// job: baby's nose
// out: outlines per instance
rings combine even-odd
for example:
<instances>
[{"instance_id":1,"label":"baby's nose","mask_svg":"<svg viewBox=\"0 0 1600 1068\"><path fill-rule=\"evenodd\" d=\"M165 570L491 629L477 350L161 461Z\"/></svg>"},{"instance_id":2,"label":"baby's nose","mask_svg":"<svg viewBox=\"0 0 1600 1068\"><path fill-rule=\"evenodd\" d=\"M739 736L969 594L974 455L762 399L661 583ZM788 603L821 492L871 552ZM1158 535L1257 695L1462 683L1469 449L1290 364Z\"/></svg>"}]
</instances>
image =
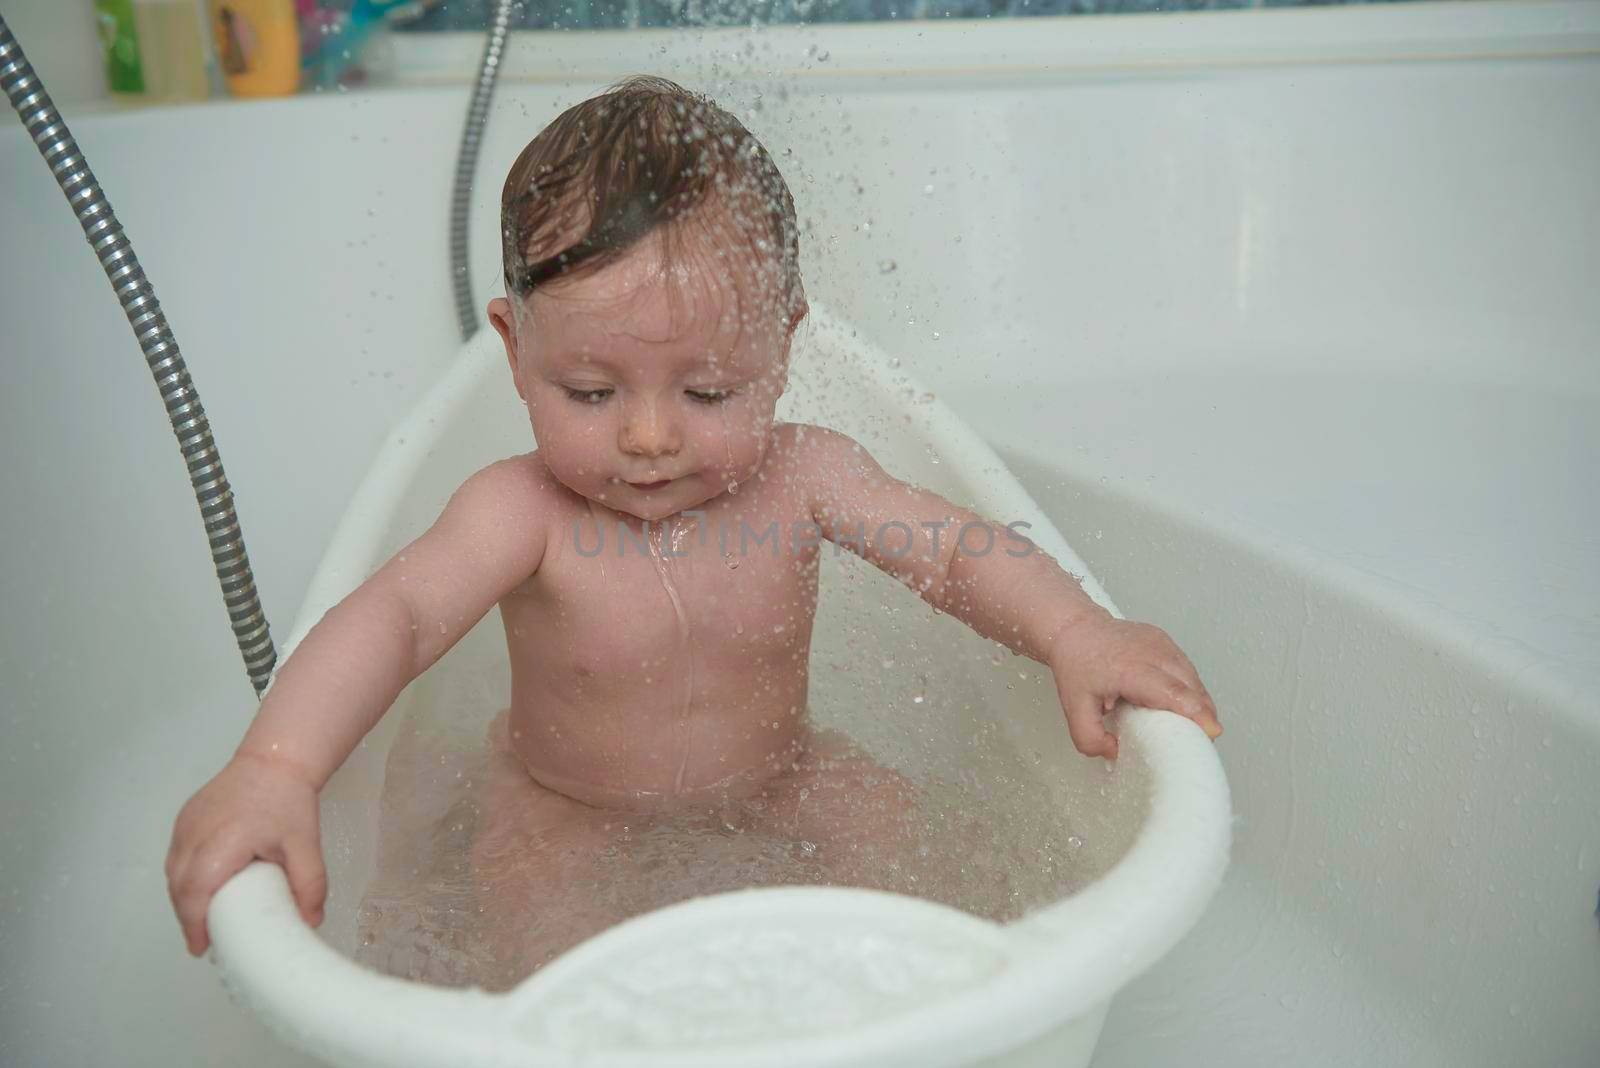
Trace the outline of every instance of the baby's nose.
<instances>
[{"instance_id":1,"label":"baby's nose","mask_svg":"<svg viewBox=\"0 0 1600 1068\"><path fill-rule=\"evenodd\" d=\"M620 436L620 448L631 455L658 456L677 452L681 445L681 433L675 418L661 406L649 401L642 401L625 407Z\"/></svg>"}]
</instances>

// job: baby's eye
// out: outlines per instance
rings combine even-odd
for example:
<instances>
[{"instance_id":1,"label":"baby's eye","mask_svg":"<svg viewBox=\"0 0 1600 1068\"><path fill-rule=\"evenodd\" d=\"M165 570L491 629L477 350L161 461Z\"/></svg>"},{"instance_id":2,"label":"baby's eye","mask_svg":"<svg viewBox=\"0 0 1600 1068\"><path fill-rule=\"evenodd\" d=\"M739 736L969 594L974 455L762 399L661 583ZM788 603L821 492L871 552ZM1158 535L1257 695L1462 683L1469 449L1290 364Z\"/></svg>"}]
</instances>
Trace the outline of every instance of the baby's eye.
<instances>
[{"instance_id":1,"label":"baby's eye","mask_svg":"<svg viewBox=\"0 0 1600 1068\"><path fill-rule=\"evenodd\" d=\"M696 402L709 405L722 403L737 392L733 389L723 390L691 390L685 390L686 395Z\"/></svg>"},{"instance_id":2,"label":"baby's eye","mask_svg":"<svg viewBox=\"0 0 1600 1068\"><path fill-rule=\"evenodd\" d=\"M587 390L581 390L563 386L562 388L570 399L579 403L593 405L600 403L614 391L610 388L602 388Z\"/></svg>"}]
</instances>

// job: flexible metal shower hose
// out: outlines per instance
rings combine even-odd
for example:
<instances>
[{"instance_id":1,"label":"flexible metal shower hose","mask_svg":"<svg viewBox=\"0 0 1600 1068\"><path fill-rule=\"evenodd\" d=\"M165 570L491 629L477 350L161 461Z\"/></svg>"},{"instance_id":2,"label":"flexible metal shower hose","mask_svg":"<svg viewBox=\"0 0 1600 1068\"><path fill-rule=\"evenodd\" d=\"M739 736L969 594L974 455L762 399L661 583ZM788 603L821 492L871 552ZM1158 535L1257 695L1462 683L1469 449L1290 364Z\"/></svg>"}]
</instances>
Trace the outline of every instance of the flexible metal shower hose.
<instances>
[{"instance_id":1,"label":"flexible metal shower hose","mask_svg":"<svg viewBox=\"0 0 1600 1068\"><path fill-rule=\"evenodd\" d=\"M459 325L464 340L470 340L480 327L471 278L469 259L469 218L474 177L489 107L497 82L515 0L496 0L488 36L471 98L459 148L451 198L449 244L453 289Z\"/></svg>"},{"instance_id":2,"label":"flexible metal shower hose","mask_svg":"<svg viewBox=\"0 0 1600 1068\"><path fill-rule=\"evenodd\" d=\"M267 687L277 656L260 602L225 474L202 406L156 296L122 228L78 146L7 25L0 14L0 84L60 186L115 291L153 375L184 458L204 522L217 575L234 633L251 681L258 695Z\"/></svg>"},{"instance_id":3,"label":"flexible metal shower hose","mask_svg":"<svg viewBox=\"0 0 1600 1068\"><path fill-rule=\"evenodd\" d=\"M259 599L226 476L202 404L154 292L118 220L73 137L8 26L0 14L0 84L60 186L113 287L149 365L180 446L205 525L214 564L232 627L256 694L265 690L276 662L276 652ZM468 223L476 164L516 0L497 0L460 144L452 191L449 243L455 303L463 339L471 339L479 327L470 274Z\"/></svg>"}]
</instances>

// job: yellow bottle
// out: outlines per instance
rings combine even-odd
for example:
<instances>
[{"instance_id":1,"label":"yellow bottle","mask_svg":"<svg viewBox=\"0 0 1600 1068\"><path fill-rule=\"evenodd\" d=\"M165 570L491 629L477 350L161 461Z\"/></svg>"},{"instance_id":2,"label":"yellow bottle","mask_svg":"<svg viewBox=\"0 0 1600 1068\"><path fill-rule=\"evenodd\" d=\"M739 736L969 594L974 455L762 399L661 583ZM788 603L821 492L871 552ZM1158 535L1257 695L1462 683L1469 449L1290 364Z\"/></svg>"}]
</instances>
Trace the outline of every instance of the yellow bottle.
<instances>
[{"instance_id":1,"label":"yellow bottle","mask_svg":"<svg viewBox=\"0 0 1600 1068\"><path fill-rule=\"evenodd\" d=\"M210 18L216 42L217 60L232 95L251 97L291 95L298 90L300 83L300 42L295 0L209 0Z\"/></svg>"}]
</instances>

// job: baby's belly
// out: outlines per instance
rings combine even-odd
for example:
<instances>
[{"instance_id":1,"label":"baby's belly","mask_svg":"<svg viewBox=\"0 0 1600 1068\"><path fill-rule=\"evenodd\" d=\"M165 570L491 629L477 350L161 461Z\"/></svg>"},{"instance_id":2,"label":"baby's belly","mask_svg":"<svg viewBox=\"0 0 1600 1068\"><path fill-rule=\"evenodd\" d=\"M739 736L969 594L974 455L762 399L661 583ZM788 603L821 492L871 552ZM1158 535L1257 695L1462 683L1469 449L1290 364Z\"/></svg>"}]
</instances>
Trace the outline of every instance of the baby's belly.
<instances>
[{"instance_id":1,"label":"baby's belly","mask_svg":"<svg viewBox=\"0 0 1600 1068\"><path fill-rule=\"evenodd\" d=\"M806 674L803 669L787 680L751 672L759 686L701 690L690 701L674 700L669 688L577 702L538 685L514 686L509 721L510 747L540 784L590 805L636 811L659 811L756 793L774 776L792 767L804 744Z\"/></svg>"}]
</instances>

